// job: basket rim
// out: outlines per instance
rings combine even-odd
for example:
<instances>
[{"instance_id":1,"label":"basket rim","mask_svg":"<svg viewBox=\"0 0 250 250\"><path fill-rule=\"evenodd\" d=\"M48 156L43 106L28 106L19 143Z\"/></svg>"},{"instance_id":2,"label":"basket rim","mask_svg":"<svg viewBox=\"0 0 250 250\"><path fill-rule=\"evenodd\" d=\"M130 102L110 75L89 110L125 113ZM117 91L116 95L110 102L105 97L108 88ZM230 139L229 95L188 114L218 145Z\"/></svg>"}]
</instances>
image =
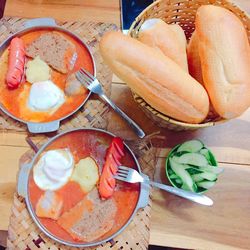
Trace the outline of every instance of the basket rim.
<instances>
[{"instance_id":1,"label":"basket rim","mask_svg":"<svg viewBox=\"0 0 250 250\"><path fill-rule=\"evenodd\" d=\"M176 120L164 114L163 114L155 109L150 105L142 98L136 94L134 92L133 94L133 98L135 101L135 102L139 104L141 108L145 109L146 108L151 114L160 118L169 123L184 127L193 128L201 128L208 127L224 123L228 121L230 120L228 119L221 118L220 120L216 121L210 121L203 123L193 124L195 123L187 123ZM158 113L154 114L152 111L153 110ZM142 101L137 101L140 100Z\"/></svg>"},{"instance_id":2,"label":"basket rim","mask_svg":"<svg viewBox=\"0 0 250 250\"><path fill-rule=\"evenodd\" d=\"M128 31L128 35L131 35L132 31L136 25L139 19L141 19L141 17L143 17L145 13L158 4L163 1L166 1L164 0L157 0L155 1L143 10L135 19L131 25ZM241 9L241 7L236 3L229 0L223 0L226 2L230 4L234 7L236 8L243 13L246 17L250 18L250 14L248 14L245 10ZM214 4L217 0L214 2L209 4L215 5ZM180 1L182 0L178 0Z\"/></svg>"}]
</instances>

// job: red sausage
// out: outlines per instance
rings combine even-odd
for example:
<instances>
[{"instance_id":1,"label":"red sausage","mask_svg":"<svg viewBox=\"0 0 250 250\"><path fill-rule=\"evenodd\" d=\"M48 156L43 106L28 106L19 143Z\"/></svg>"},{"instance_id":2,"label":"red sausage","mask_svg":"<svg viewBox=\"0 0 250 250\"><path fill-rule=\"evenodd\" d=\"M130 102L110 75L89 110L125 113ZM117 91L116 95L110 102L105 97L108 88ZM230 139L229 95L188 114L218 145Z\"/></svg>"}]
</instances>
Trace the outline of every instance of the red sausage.
<instances>
[{"instance_id":1,"label":"red sausage","mask_svg":"<svg viewBox=\"0 0 250 250\"><path fill-rule=\"evenodd\" d=\"M106 155L106 159L105 163L103 167L102 173L100 178L99 189L100 196L104 199L110 198L111 197L113 193L115 188L116 182L113 176L117 173L118 169L118 168L121 164L120 161L122 157L123 155L124 157L124 146L122 141L119 137L115 137L112 141L107 151Z\"/></svg>"},{"instance_id":2,"label":"red sausage","mask_svg":"<svg viewBox=\"0 0 250 250\"><path fill-rule=\"evenodd\" d=\"M13 89L18 88L21 82L24 71L25 57L25 51L24 44L22 39L16 37L11 40L9 51L9 56L8 69L6 78L6 82L9 89Z\"/></svg>"}]
</instances>

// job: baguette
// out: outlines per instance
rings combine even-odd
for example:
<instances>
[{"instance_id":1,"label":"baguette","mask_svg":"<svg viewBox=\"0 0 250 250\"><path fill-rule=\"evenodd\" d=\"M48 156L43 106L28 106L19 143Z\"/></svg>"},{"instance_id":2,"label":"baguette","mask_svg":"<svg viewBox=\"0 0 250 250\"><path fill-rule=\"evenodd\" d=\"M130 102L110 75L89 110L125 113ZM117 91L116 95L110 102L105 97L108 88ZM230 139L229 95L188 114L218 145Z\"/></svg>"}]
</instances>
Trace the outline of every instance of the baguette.
<instances>
[{"instance_id":1,"label":"baguette","mask_svg":"<svg viewBox=\"0 0 250 250\"><path fill-rule=\"evenodd\" d=\"M139 31L138 40L152 47L158 48L163 54L167 56L174 61L180 66L188 73L188 69L186 49L187 43L184 31L179 25L175 24L170 24L172 25L167 24L160 19L154 18L153 19L149 19L144 22Z\"/></svg>"},{"instance_id":2,"label":"baguette","mask_svg":"<svg viewBox=\"0 0 250 250\"><path fill-rule=\"evenodd\" d=\"M188 44L187 49L188 66L190 75L196 79L199 83L203 84L203 79L202 74L201 63L199 53L199 49L198 37L195 31L194 31Z\"/></svg>"},{"instance_id":3,"label":"baguette","mask_svg":"<svg viewBox=\"0 0 250 250\"><path fill-rule=\"evenodd\" d=\"M193 123L198 123L204 120L207 115L209 106L209 101L208 96L204 88L194 79L178 65L173 61L154 48L148 46L135 39L124 35L119 32L109 32L104 35L100 42L100 51L104 60L117 76L127 83L130 88L137 94L143 98L147 103L160 112L164 114L184 122Z\"/></svg>"},{"instance_id":4,"label":"baguette","mask_svg":"<svg viewBox=\"0 0 250 250\"><path fill-rule=\"evenodd\" d=\"M201 62L202 74L205 87L209 94L213 106L216 112L223 118L230 119L240 115L250 106L250 48L246 31L240 20L231 12L223 8L211 5L204 5L198 9L196 17L196 31L198 36L199 50L199 54Z\"/></svg>"}]
</instances>

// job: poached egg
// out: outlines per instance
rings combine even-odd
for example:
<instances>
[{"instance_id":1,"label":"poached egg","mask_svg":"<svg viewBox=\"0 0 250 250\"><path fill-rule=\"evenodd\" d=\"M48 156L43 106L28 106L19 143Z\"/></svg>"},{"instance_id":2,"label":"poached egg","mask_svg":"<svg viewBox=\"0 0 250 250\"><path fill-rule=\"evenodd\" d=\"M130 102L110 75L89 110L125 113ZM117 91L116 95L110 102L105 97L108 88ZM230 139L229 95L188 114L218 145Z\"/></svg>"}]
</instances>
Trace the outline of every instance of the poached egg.
<instances>
[{"instance_id":1,"label":"poached egg","mask_svg":"<svg viewBox=\"0 0 250 250\"><path fill-rule=\"evenodd\" d=\"M49 112L53 112L57 110L65 101L64 92L51 81L47 79L47 81L36 82L32 84L29 95L28 101L28 105L31 110L36 111Z\"/></svg>"},{"instance_id":2,"label":"poached egg","mask_svg":"<svg viewBox=\"0 0 250 250\"><path fill-rule=\"evenodd\" d=\"M45 190L56 190L60 188L67 183L71 176L73 171L74 165L74 159L71 153L68 149L57 149L55 150L50 150L44 153L38 161L34 167L33 172L33 177L36 184L40 189Z\"/></svg>"}]
</instances>

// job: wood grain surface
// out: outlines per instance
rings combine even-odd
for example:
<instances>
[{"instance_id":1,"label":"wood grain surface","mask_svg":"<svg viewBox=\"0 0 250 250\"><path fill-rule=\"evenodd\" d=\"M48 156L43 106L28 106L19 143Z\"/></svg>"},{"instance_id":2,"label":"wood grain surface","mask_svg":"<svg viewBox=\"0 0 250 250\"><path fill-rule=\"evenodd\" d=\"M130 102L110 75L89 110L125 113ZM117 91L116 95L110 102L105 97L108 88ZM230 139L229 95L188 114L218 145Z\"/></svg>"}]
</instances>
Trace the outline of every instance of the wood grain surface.
<instances>
[{"instance_id":1,"label":"wood grain surface","mask_svg":"<svg viewBox=\"0 0 250 250\"><path fill-rule=\"evenodd\" d=\"M157 181L167 182L164 176L164 160L169 150L176 144L192 138L200 138L210 147L215 154L221 166L225 168L225 172L220 177L215 187L206 193L215 201L215 205L211 208L202 207L174 196L155 190L153 197L154 202L153 207L150 242L151 244L167 246L197 249L250 249L250 219L249 215L250 207L250 201L249 197L250 189L249 181L250 177L250 110L237 119L218 126L190 132L174 132L160 129L147 119L134 103L127 87L114 78L112 93L112 99L149 133L160 131L162 138L153 142L161 149L157 155L158 159L155 177ZM36 17L50 16L60 20L90 20L115 23L119 25L120 21L119 4L118 0L25 0L8 0L6 4L5 15L9 16ZM0 230L7 230L11 204L16 182L16 173L20 156L29 149L25 141L26 134L0 130ZM114 132L118 130L123 132L125 138L135 138L134 134L118 116L113 113L112 118L114 122L109 124L109 129ZM250 0L235 0L241 7L250 12Z\"/></svg>"}]
</instances>

